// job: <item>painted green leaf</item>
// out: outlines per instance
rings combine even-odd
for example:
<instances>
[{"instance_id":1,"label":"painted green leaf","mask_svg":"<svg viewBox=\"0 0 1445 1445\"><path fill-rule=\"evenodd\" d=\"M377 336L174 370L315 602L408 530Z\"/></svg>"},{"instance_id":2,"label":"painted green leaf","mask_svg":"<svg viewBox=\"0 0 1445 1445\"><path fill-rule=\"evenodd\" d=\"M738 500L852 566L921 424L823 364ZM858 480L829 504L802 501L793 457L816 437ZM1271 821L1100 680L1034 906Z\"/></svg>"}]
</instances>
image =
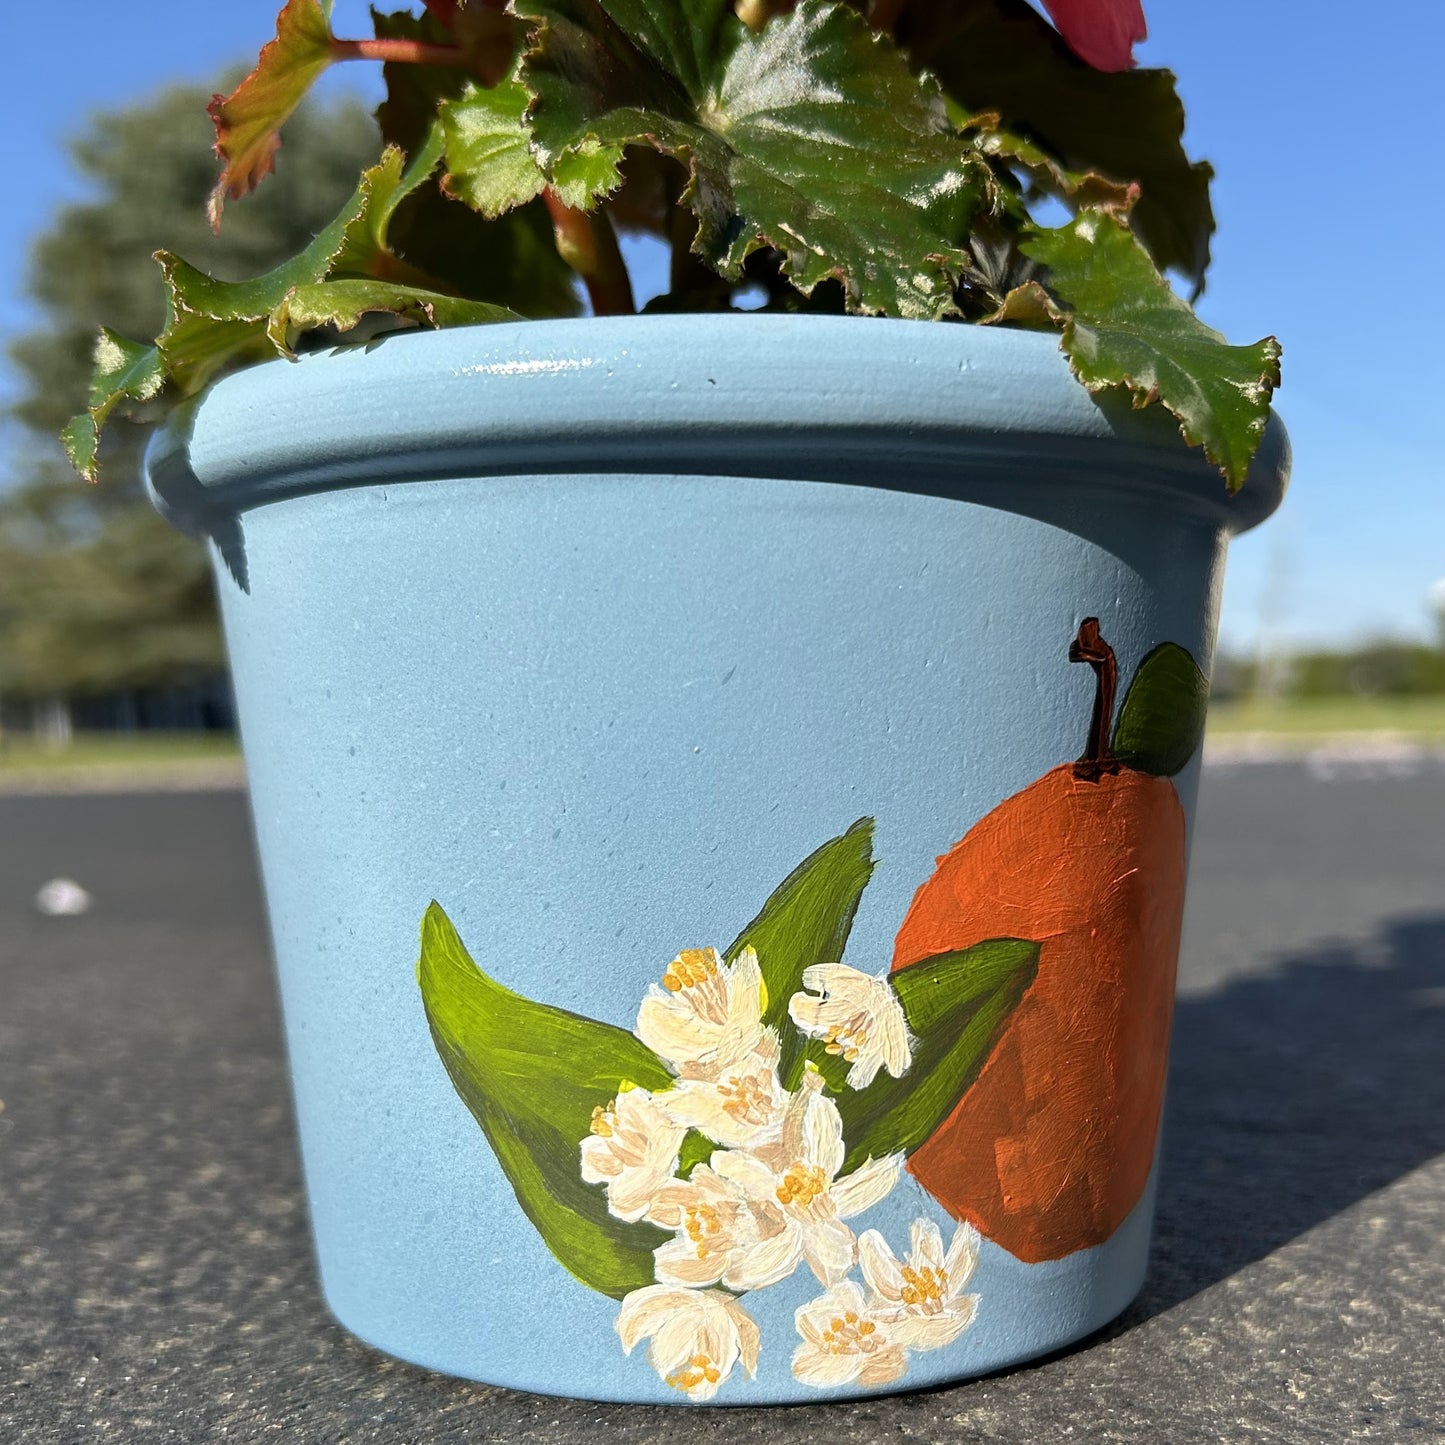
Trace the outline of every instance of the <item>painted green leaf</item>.
<instances>
[{"instance_id":1,"label":"painted green leaf","mask_svg":"<svg viewBox=\"0 0 1445 1445\"><path fill-rule=\"evenodd\" d=\"M538 34L524 60L523 79L536 97L529 113L543 165L552 174L563 157L581 150L610 164L604 190L618 184L616 167L628 146L650 146L689 165L690 181L684 196L699 222L693 249L713 268L736 279L749 252L766 245L781 254L788 279L806 294L828 278L841 281L852 309L932 320L954 311L953 280L966 259L958 246L991 183L986 163L951 125L936 84L914 76L893 42L874 35L854 9L822 0L805 0L754 35L721 0L683 6L641 0L518 0L517 11L539 22Z\"/></svg>"},{"instance_id":2,"label":"painted green leaf","mask_svg":"<svg viewBox=\"0 0 1445 1445\"><path fill-rule=\"evenodd\" d=\"M1168 70L1141 68L1106 74L1077 59L1045 19L1024 0L972 0L966 4L909 4L897 32L914 63L938 76L946 92L973 113L995 111L1074 172L1096 171L1118 183L1138 182L1141 193L1130 219L1160 269L1179 269L1198 289L1207 270L1214 220L1210 200L1211 166L1190 161L1182 145L1185 117L1174 76Z\"/></svg>"},{"instance_id":3,"label":"painted green leaf","mask_svg":"<svg viewBox=\"0 0 1445 1445\"><path fill-rule=\"evenodd\" d=\"M881 1072L866 1090L842 1089L835 1100L842 1117L847 1154L842 1171L851 1172L867 1160L899 1151L910 1152L920 1146L949 1115L984 1065L1009 1017L1035 976L1040 945L1015 939L996 939L920 961L889 975L915 1040L911 1066L900 1080ZM831 1059L822 1068L837 1067Z\"/></svg>"},{"instance_id":4,"label":"painted green leaf","mask_svg":"<svg viewBox=\"0 0 1445 1445\"><path fill-rule=\"evenodd\" d=\"M626 1084L661 1090L673 1079L657 1056L627 1031L526 999L492 980L474 963L442 908L433 902L424 918L418 978L434 1044L455 1088L481 1126L525 1213L559 1262L584 1285L615 1298L654 1282L653 1250L667 1241L667 1233L647 1224L627 1224L610 1216L604 1191L581 1180L579 1144L589 1133L594 1108L613 1098Z\"/></svg>"},{"instance_id":5,"label":"painted green leaf","mask_svg":"<svg viewBox=\"0 0 1445 1445\"><path fill-rule=\"evenodd\" d=\"M684 1137L680 1146L678 1175L688 1179L698 1164L707 1162L719 1146L698 1130L690 1129Z\"/></svg>"},{"instance_id":6,"label":"painted green leaf","mask_svg":"<svg viewBox=\"0 0 1445 1445\"><path fill-rule=\"evenodd\" d=\"M1272 392L1279 383L1279 344L1272 336L1250 346L1233 346L1198 319L1186 303L1170 289L1124 221L1112 213L1086 209L1071 223L1055 228L1033 228L1021 246L1025 254L1048 268L1047 288L1065 307L1064 347L1076 376L1092 391L1127 386L1139 407L1157 399L1177 417L1184 437L1220 468L1231 491L1241 486L1266 424Z\"/></svg>"},{"instance_id":7,"label":"painted green leaf","mask_svg":"<svg viewBox=\"0 0 1445 1445\"><path fill-rule=\"evenodd\" d=\"M299 334L326 325L343 332L356 327L364 316L380 313L395 317L397 324L425 325L429 327L485 323L521 319L506 308L397 284L370 279L345 279L292 288L268 317L267 336L279 352L290 353Z\"/></svg>"},{"instance_id":8,"label":"painted green leaf","mask_svg":"<svg viewBox=\"0 0 1445 1445\"><path fill-rule=\"evenodd\" d=\"M1187 764L1203 741L1210 685L1188 650L1169 641L1153 649L1140 663L1120 708L1111 746L1115 757L1128 767L1159 776L1174 776Z\"/></svg>"},{"instance_id":9,"label":"painted green leaf","mask_svg":"<svg viewBox=\"0 0 1445 1445\"><path fill-rule=\"evenodd\" d=\"M261 50L256 67L229 97L216 97L209 108L216 130L216 150L223 162L223 170L210 199L212 225L219 226L224 200L248 194L273 167L275 153L280 144L279 129L332 59L333 38L330 27L331 0L287 0L277 18L277 36Z\"/></svg>"},{"instance_id":10,"label":"painted green leaf","mask_svg":"<svg viewBox=\"0 0 1445 1445\"><path fill-rule=\"evenodd\" d=\"M812 964L841 961L858 904L875 866L872 854L873 818L864 817L805 859L771 894L760 913L741 932L723 955L729 963L748 945L757 951L767 997L763 1023L779 1029L782 1045L780 1073L786 1087L794 1087L801 1064L802 1043L787 1014L789 999L802 988L802 972Z\"/></svg>"}]
</instances>

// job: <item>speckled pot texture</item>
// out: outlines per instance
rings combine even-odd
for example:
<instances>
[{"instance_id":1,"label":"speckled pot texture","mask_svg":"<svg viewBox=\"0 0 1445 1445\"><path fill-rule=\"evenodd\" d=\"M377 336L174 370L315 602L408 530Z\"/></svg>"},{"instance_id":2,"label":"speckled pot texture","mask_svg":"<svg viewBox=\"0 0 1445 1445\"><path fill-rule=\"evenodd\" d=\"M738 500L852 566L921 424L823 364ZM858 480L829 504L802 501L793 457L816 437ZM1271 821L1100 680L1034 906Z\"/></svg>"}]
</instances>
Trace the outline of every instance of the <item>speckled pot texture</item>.
<instances>
[{"instance_id":1,"label":"speckled pot texture","mask_svg":"<svg viewBox=\"0 0 1445 1445\"><path fill-rule=\"evenodd\" d=\"M381 1350L428 1367L523 1390L648 1403L788 1403L926 1387L994 1370L1079 1340L1124 1309L1145 1275L1188 833L1226 543L1278 505L1289 466L1284 432L1272 422L1249 481L1235 497L1162 415L1087 395L1048 337L946 324L733 314L546 322L414 334L228 377L156 441L147 464L156 505L213 547L283 999L321 1281L338 1320Z\"/></svg>"}]
</instances>

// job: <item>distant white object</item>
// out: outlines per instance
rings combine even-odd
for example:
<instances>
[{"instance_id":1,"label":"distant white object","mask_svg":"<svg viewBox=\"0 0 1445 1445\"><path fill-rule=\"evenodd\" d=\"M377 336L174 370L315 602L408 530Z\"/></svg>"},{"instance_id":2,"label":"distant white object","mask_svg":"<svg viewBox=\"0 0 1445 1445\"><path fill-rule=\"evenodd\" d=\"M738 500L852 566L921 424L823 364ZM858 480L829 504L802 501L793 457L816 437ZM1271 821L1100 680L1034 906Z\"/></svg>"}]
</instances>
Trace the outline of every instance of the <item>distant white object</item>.
<instances>
[{"instance_id":1,"label":"distant white object","mask_svg":"<svg viewBox=\"0 0 1445 1445\"><path fill-rule=\"evenodd\" d=\"M41 914L54 917L81 915L92 907L93 899L89 892L74 880L67 878L55 878L44 884L35 895L34 906Z\"/></svg>"},{"instance_id":2,"label":"distant white object","mask_svg":"<svg viewBox=\"0 0 1445 1445\"><path fill-rule=\"evenodd\" d=\"M1445 614L1445 576L1431 584L1427 590L1427 597L1432 608L1439 613Z\"/></svg>"}]
</instances>

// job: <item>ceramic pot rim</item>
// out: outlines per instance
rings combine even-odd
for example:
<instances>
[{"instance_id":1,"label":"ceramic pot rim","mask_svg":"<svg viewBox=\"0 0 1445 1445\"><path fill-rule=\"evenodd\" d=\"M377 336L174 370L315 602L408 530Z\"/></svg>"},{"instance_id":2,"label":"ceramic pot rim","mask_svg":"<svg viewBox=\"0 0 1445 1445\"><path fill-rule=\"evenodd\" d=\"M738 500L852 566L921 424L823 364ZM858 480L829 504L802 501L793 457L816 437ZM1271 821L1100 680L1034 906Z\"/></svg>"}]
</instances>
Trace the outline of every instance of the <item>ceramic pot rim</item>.
<instances>
[{"instance_id":1,"label":"ceramic pot rim","mask_svg":"<svg viewBox=\"0 0 1445 1445\"><path fill-rule=\"evenodd\" d=\"M291 496L358 485L505 475L611 472L765 477L872 485L943 496L1036 483L1156 494L1234 534L1254 526L1279 506L1291 459L1284 425L1273 415L1244 488L1229 497L1218 472L1181 443L1174 421L1158 406L1136 413L1121 393L1093 397L1072 376L1053 335L970 325L810 315L671 314L524 322L400 334L385 340L258 366L231 376L176 413L147 451L146 478L157 506L184 530L205 534L242 511Z\"/></svg>"}]
</instances>

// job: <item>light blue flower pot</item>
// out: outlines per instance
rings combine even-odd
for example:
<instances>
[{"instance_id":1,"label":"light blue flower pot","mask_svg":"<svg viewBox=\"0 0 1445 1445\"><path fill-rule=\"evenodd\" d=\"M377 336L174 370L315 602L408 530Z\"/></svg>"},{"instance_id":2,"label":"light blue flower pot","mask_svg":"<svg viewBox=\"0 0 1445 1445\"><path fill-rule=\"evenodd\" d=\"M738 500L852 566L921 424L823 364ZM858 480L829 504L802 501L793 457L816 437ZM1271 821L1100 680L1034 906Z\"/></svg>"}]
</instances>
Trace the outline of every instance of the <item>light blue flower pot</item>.
<instances>
[{"instance_id":1,"label":"light blue flower pot","mask_svg":"<svg viewBox=\"0 0 1445 1445\"><path fill-rule=\"evenodd\" d=\"M213 543L280 977L321 1280L338 1320L384 1351L435 1369L520 1389L637 1402L780 1403L927 1386L995 1370L1081 1338L1121 1312L1143 1282L1149 1242L1156 1110L1129 1078L1094 1086L1120 1059L1057 1063L1022 1022L1071 981L1047 968L1080 923L1029 925L1027 882L994 946L947 930L974 904L914 896L972 825L1084 752L1101 668L1069 663L1087 617L1118 658L1118 733L1140 790L1177 790L1178 847L1123 820L1117 888L1161 868L1165 897L1104 898L1116 930L1152 929L1142 962L1157 1044L1124 1062L1142 1078L1160 1078L1178 925L1171 884L1199 777L1190 656L1208 673L1226 541L1275 509L1289 468L1283 429L1272 421L1249 483L1235 498L1161 415L1099 404L1074 382L1050 337L975 327L833 318L724 315L547 322L418 334L231 376L155 443L147 467L157 506ZM695 965L725 1009L745 1010L746 943L761 961L748 1056L782 1091L735 1147L696 1132L649 1177L618 1118L647 1104L676 1124L678 1100L722 1088L723 1049L677 969ZM906 914L925 951L953 958L868 996L874 1043L802 986L803 966L835 961L856 904L843 962L869 976L887 970ZM960 1210L983 1230L971 1276L972 1237L898 1160L955 1107L969 1142L959 1188L1005 1201ZM582 1178L582 1140L648 1204L667 1176L708 1155L726 1220L677 1205L663 1222L622 1220L624 1186ZM686 1092L687 1060L631 1038L644 997L703 1030ZM875 1061L877 1093L850 1088L820 1038L802 1066L803 1021L834 1012L835 1047ZM1054 1107L1075 1109L1105 1142L1083 1164L1047 1154ZM655 1245L687 1259L728 1269L722 1281L648 1293ZM1013 844L993 840L947 886L992 896ZM936 1226L952 1279L899 1284L917 1220L919 1280ZM829 1152L838 1130L878 1166L867 1190ZM911 1035L906 1067L876 1052L895 1007ZM1071 1170L1072 1215L1040 1210L1051 1169ZM1022 1048L1021 1113L991 1061ZM1125 775L1106 770L1059 784L1087 801ZM728 1147L749 1166L752 1193L725 1179ZM1107 1174L1129 1147L1136 1177L1116 1189ZM1082 833L1073 844L1079 878L1098 873ZM423 968L417 930L433 899Z\"/></svg>"}]
</instances>

